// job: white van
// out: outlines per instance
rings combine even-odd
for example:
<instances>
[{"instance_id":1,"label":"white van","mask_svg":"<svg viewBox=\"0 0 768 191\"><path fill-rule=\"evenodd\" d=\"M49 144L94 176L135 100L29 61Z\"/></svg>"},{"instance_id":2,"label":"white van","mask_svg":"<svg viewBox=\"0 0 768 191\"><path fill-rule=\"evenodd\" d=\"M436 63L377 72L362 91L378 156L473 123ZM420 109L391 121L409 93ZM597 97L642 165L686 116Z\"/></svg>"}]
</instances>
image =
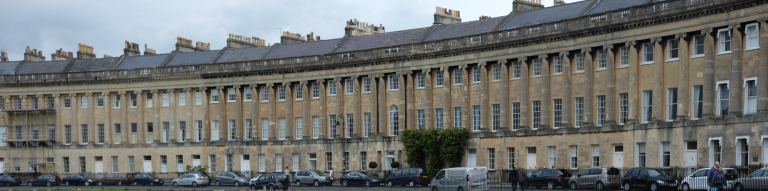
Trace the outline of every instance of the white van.
<instances>
[{"instance_id":1,"label":"white van","mask_svg":"<svg viewBox=\"0 0 768 191\"><path fill-rule=\"evenodd\" d=\"M485 191L489 190L489 182L488 171L486 167L459 167L457 168L441 169L431 181L431 190L434 191Z\"/></svg>"}]
</instances>

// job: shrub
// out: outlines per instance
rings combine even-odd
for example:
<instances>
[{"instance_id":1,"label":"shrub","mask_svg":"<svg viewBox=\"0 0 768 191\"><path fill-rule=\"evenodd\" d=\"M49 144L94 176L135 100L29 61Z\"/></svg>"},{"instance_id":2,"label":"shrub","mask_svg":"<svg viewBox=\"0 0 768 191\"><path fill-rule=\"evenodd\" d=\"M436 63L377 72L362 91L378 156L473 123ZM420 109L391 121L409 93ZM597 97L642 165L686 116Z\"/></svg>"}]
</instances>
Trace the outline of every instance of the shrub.
<instances>
[{"instance_id":1,"label":"shrub","mask_svg":"<svg viewBox=\"0 0 768 191\"><path fill-rule=\"evenodd\" d=\"M368 166L370 169L374 169L378 167L378 164L375 162L370 162L368 165Z\"/></svg>"},{"instance_id":2,"label":"shrub","mask_svg":"<svg viewBox=\"0 0 768 191\"><path fill-rule=\"evenodd\" d=\"M391 163L391 167L394 168L400 168L400 163L396 161L394 161Z\"/></svg>"}]
</instances>

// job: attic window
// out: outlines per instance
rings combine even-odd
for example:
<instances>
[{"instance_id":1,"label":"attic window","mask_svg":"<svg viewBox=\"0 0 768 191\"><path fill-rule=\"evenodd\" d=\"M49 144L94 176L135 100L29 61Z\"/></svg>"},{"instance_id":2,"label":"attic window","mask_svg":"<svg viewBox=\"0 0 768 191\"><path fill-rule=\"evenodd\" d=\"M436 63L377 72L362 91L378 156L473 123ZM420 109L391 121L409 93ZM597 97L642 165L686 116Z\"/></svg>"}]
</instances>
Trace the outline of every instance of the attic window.
<instances>
[{"instance_id":1,"label":"attic window","mask_svg":"<svg viewBox=\"0 0 768 191\"><path fill-rule=\"evenodd\" d=\"M459 45L458 44L458 40L450 40L449 42L449 46Z\"/></svg>"},{"instance_id":2,"label":"attic window","mask_svg":"<svg viewBox=\"0 0 768 191\"><path fill-rule=\"evenodd\" d=\"M521 33L520 32L519 30L513 30L515 31L511 31L507 32L508 36L508 37L517 36Z\"/></svg>"},{"instance_id":3,"label":"attic window","mask_svg":"<svg viewBox=\"0 0 768 191\"><path fill-rule=\"evenodd\" d=\"M319 61L319 57L315 56L314 59L314 61Z\"/></svg>"},{"instance_id":4,"label":"attic window","mask_svg":"<svg viewBox=\"0 0 768 191\"><path fill-rule=\"evenodd\" d=\"M470 43L476 43L481 42L482 38L482 36L473 36L475 37L470 37Z\"/></svg>"},{"instance_id":5,"label":"attic window","mask_svg":"<svg viewBox=\"0 0 768 191\"><path fill-rule=\"evenodd\" d=\"M354 57L354 53L344 53L340 54L340 55L342 59L348 58L350 58Z\"/></svg>"},{"instance_id":6,"label":"attic window","mask_svg":"<svg viewBox=\"0 0 768 191\"><path fill-rule=\"evenodd\" d=\"M284 64L284 60L280 59L282 60L279 60L279 64L282 64L280 65Z\"/></svg>"},{"instance_id":7,"label":"attic window","mask_svg":"<svg viewBox=\"0 0 768 191\"><path fill-rule=\"evenodd\" d=\"M151 69L142 69L142 70L141 74L144 75L150 74L151 73Z\"/></svg>"},{"instance_id":8,"label":"attic window","mask_svg":"<svg viewBox=\"0 0 768 191\"><path fill-rule=\"evenodd\" d=\"M533 27L530 27L528 32L529 34L534 33L542 32L541 31L541 26L537 26Z\"/></svg>"},{"instance_id":9,"label":"attic window","mask_svg":"<svg viewBox=\"0 0 768 191\"><path fill-rule=\"evenodd\" d=\"M297 63L301 63L303 59L301 58L297 58L295 62Z\"/></svg>"},{"instance_id":10,"label":"attic window","mask_svg":"<svg viewBox=\"0 0 768 191\"><path fill-rule=\"evenodd\" d=\"M399 52L399 47L393 47L389 48L385 48L384 51L385 54L391 53L395 53Z\"/></svg>"},{"instance_id":11,"label":"attic window","mask_svg":"<svg viewBox=\"0 0 768 191\"><path fill-rule=\"evenodd\" d=\"M612 13L614 14L613 17L616 18L620 18L629 16L630 12L630 10L621 10L623 11L619 11Z\"/></svg>"}]
</instances>

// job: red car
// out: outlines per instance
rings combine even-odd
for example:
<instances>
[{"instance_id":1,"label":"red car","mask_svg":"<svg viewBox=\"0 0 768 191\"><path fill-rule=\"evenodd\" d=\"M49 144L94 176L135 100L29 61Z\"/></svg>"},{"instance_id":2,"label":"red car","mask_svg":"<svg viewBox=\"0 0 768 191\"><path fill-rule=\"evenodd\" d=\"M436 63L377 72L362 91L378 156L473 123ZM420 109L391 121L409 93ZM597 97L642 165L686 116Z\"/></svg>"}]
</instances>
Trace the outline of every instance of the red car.
<instances>
[{"instance_id":1,"label":"red car","mask_svg":"<svg viewBox=\"0 0 768 191\"><path fill-rule=\"evenodd\" d=\"M98 186L109 185L115 185L120 186L125 185L129 185L134 183L134 174L132 173L112 173L114 174L110 174L103 178L94 180Z\"/></svg>"}]
</instances>

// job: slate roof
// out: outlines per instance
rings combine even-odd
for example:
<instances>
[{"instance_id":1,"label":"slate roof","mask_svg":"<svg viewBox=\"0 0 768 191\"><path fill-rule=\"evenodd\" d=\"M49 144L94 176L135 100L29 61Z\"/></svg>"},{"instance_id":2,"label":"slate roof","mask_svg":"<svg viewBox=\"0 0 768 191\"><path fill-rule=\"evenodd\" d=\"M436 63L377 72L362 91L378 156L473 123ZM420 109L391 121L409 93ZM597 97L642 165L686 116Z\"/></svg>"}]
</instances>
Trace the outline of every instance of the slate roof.
<instances>
[{"instance_id":1,"label":"slate roof","mask_svg":"<svg viewBox=\"0 0 768 191\"><path fill-rule=\"evenodd\" d=\"M207 64L213 61L218 54L222 50L215 50L211 51L198 52L176 53L166 65L167 66L181 66L190 65Z\"/></svg>"},{"instance_id":2,"label":"slate roof","mask_svg":"<svg viewBox=\"0 0 768 191\"><path fill-rule=\"evenodd\" d=\"M101 71L110 70L113 66L121 57L114 57L112 58L101 58L81 60L76 60L73 64L66 72L80 72Z\"/></svg>"},{"instance_id":3,"label":"slate roof","mask_svg":"<svg viewBox=\"0 0 768 191\"><path fill-rule=\"evenodd\" d=\"M424 28L420 28L408 30L389 32L381 34L362 36L351 37L341 44L338 49L333 52L345 52L369 49L396 46L406 44L415 43L419 42L421 37L426 31L432 29L429 27Z\"/></svg>"},{"instance_id":4,"label":"slate roof","mask_svg":"<svg viewBox=\"0 0 768 191\"><path fill-rule=\"evenodd\" d=\"M64 60L60 61L50 61L32 62L28 62L22 63L16 74L29 74L52 73L59 73L63 71L70 61L71 60Z\"/></svg>"},{"instance_id":5,"label":"slate roof","mask_svg":"<svg viewBox=\"0 0 768 191\"><path fill-rule=\"evenodd\" d=\"M159 54L161 55L139 56L132 56L126 57L120 62L116 68L116 70L132 69L141 68L148 68L159 67L169 54Z\"/></svg>"},{"instance_id":6,"label":"slate roof","mask_svg":"<svg viewBox=\"0 0 768 191\"><path fill-rule=\"evenodd\" d=\"M454 38L465 36L470 36L490 32L501 22L503 21L506 16L497 17L481 20L466 22L459 23L447 25L439 25L423 40L426 41L431 41Z\"/></svg>"},{"instance_id":7,"label":"slate roof","mask_svg":"<svg viewBox=\"0 0 768 191\"><path fill-rule=\"evenodd\" d=\"M20 62L21 61L13 61L11 62L0 62L0 75L13 75L15 74L15 70L16 68Z\"/></svg>"},{"instance_id":8,"label":"slate roof","mask_svg":"<svg viewBox=\"0 0 768 191\"><path fill-rule=\"evenodd\" d=\"M257 60L262 58L269 53L272 48L271 46L265 46L263 47L242 48L236 49L229 49L224 52L216 61L216 63L235 62L247 61L252 60Z\"/></svg>"},{"instance_id":9,"label":"slate roof","mask_svg":"<svg viewBox=\"0 0 768 191\"><path fill-rule=\"evenodd\" d=\"M514 13L499 30L517 28L551 22L569 19L581 16L580 14L589 6L592 0L588 0L559 6L549 7L542 9L519 13ZM632 1L641 1L639 0L612 0L615 1L627 2Z\"/></svg>"},{"instance_id":10,"label":"slate roof","mask_svg":"<svg viewBox=\"0 0 768 191\"><path fill-rule=\"evenodd\" d=\"M341 39L330 39L332 40L327 40L308 42L296 44L282 45L279 46L269 53L265 59L277 59L291 57L299 57L313 55L320 55L330 53L335 47Z\"/></svg>"},{"instance_id":11,"label":"slate roof","mask_svg":"<svg viewBox=\"0 0 768 191\"><path fill-rule=\"evenodd\" d=\"M606 12L630 7L639 5L644 4L645 1L641 1L637 0L636 1L618 0L601 0L598 2L586 13L583 15L588 15Z\"/></svg>"}]
</instances>

